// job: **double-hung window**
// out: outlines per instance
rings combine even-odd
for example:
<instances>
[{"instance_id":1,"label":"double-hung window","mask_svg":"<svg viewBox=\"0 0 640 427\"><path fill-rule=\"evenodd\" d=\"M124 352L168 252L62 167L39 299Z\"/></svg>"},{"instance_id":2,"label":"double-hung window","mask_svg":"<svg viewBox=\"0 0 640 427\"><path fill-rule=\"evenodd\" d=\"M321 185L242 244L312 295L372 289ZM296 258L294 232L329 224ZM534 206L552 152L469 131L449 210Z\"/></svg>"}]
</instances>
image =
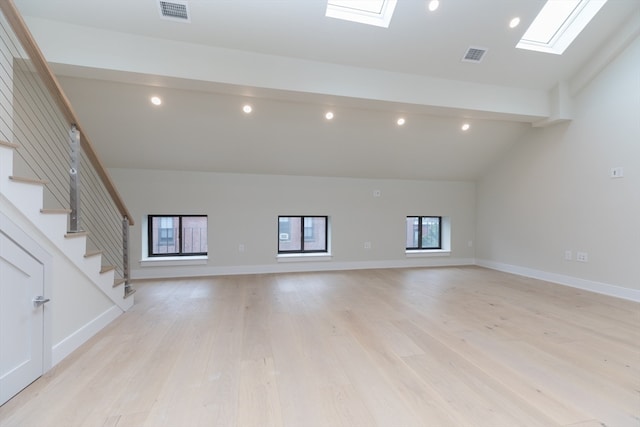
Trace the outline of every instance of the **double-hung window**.
<instances>
[{"instance_id":1,"label":"double-hung window","mask_svg":"<svg viewBox=\"0 0 640 427\"><path fill-rule=\"evenodd\" d=\"M207 255L208 250L207 235L207 215L149 215L148 220L148 255L151 257L174 256L194 256Z\"/></svg>"},{"instance_id":2,"label":"double-hung window","mask_svg":"<svg viewBox=\"0 0 640 427\"><path fill-rule=\"evenodd\" d=\"M328 216L278 216L278 253L282 254L291 253L324 253L328 252L327 246L328 236Z\"/></svg>"},{"instance_id":3,"label":"double-hung window","mask_svg":"<svg viewBox=\"0 0 640 427\"><path fill-rule=\"evenodd\" d=\"M419 250L442 249L442 238L441 229L442 217L438 216L406 216L406 250Z\"/></svg>"}]
</instances>

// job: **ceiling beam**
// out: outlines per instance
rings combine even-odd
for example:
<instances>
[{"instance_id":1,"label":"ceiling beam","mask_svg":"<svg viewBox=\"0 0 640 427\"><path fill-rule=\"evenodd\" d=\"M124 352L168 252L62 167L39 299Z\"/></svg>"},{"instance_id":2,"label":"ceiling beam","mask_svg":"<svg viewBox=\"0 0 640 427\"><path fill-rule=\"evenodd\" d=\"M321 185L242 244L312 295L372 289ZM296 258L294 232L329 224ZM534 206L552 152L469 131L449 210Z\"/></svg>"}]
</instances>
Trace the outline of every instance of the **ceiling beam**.
<instances>
[{"instance_id":1,"label":"ceiling beam","mask_svg":"<svg viewBox=\"0 0 640 427\"><path fill-rule=\"evenodd\" d=\"M461 110L484 117L489 117L534 123L548 119L552 114L549 93L545 91L449 80L420 75L407 74L234 50L114 32L26 16L27 24L49 62L65 65L129 73L149 76L149 82L158 77L189 80L207 83L219 83L253 88L394 103L408 106L424 107L456 111Z\"/></svg>"}]
</instances>

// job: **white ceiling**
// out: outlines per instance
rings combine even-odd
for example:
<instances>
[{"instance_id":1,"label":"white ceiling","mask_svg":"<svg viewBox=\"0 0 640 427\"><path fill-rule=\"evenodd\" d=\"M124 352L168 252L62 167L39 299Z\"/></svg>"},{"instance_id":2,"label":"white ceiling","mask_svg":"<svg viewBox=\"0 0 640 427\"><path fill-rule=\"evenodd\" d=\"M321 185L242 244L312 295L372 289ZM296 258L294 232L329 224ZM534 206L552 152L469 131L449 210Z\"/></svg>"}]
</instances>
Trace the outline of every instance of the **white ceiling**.
<instances>
[{"instance_id":1,"label":"white ceiling","mask_svg":"<svg viewBox=\"0 0 640 427\"><path fill-rule=\"evenodd\" d=\"M538 125L569 118L571 99L639 31L640 3L636 0L609 0L592 22L562 56L515 49L515 45L542 6L542 0L443 0L436 13L427 13L425 0L399 0L389 29L357 24L325 17L326 0L189 0L191 23L178 23L160 19L156 0L48 0L15 0L43 51L53 66L84 127L107 167L119 167L374 178L476 180L492 163ZM460 61L469 46L489 49L481 64ZM165 100L161 107L152 107L148 99L155 93ZM508 29L508 21L516 15L523 21L517 29ZM248 101L255 109L247 116L240 109ZM394 121L401 115L407 118L406 126L398 127ZM330 108L336 117L328 123L323 115ZM473 127L466 133L459 128L465 120Z\"/></svg>"}]
</instances>

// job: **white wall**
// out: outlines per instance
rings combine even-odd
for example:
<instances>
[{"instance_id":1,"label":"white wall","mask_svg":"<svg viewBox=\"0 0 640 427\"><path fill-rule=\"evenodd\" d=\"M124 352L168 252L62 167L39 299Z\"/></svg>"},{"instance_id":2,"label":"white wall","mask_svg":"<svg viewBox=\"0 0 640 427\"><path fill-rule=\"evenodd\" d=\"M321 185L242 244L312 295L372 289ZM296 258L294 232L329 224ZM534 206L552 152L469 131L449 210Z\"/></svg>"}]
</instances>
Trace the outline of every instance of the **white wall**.
<instances>
[{"instance_id":1,"label":"white wall","mask_svg":"<svg viewBox=\"0 0 640 427\"><path fill-rule=\"evenodd\" d=\"M237 273L424 265L473 264L473 248L467 243L474 240L475 184L470 182L436 182L257 175L116 169L111 169L111 174L137 223L131 230L131 265L133 278ZM157 267L141 267L143 219L147 214L207 214L209 218L209 260L205 265ZM300 263L277 263L277 215L329 215L331 225L331 260ZM405 219L406 215L438 215L450 217L451 226L451 253L449 257L407 258L405 251ZM373 197L373 190L381 190L381 198ZM371 241L371 249L364 249L364 241ZM245 252L238 252L239 244L245 244Z\"/></svg>"},{"instance_id":2,"label":"white wall","mask_svg":"<svg viewBox=\"0 0 640 427\"><path fill-rule=\"evenodd\" d=\"M480 264L567 283L573 285L640 299L640 219L640 38L633 43L574 98L574 121L543 129L535 129L492 168L478 183L477 232L476 256ZM624 179L609 178L610 168L624 166ZM588 263L575 262L576 251L588 252ZM572 250L573 261L564 260L565 250Z\"/></svg>"}]
</instances>

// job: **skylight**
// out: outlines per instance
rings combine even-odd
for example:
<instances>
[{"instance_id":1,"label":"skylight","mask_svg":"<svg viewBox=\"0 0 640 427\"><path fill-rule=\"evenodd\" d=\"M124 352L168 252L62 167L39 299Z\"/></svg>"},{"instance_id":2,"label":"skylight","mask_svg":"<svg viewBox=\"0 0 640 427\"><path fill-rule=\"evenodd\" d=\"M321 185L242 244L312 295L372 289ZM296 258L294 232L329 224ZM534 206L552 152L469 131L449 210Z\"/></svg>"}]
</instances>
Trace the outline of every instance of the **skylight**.
<instances>
[{"instance_id":1,"label":"skylight","mask_svg":"<svg viewBox=\"0 0 640 427\"><path fill-rule=\"evenodd\" d=\"M562 54L592 19L608 0L548 0L516 46L518 48L556 54Z\"/></svg>"},{"instance_id":2,"label":"skylight","mask_svg":"<svg viewBox=\"0 0 640 427\"><path fill-rule=\"evenodd\" d=\"M398 0L328 0L327 4L326 15L328 17L387 28L391 20L397 1Z\"/></svg>"}]
</instances>

